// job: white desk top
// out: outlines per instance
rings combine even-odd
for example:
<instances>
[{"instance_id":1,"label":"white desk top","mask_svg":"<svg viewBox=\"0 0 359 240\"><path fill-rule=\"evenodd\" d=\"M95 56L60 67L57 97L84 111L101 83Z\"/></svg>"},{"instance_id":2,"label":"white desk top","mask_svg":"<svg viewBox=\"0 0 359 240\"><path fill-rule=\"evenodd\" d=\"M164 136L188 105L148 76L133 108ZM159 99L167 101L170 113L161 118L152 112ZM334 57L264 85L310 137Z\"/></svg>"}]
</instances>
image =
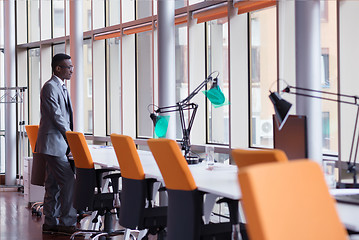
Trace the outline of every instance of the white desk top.
<instances>
[{"instance_id":1,"label":"white desk top","mask_svg":"<svg viewBox=\"0 0 359 240\"><path fill-rule=\"evenodd\" d=\"M189 165L189 167L199 190L217 195L233 199L240 199L241 197L237 176L237 167L232 165L228 165L216 163L213 170L207 170L205 163L199 163L201 164ZM119 168L118 162L114 151L112 147L88 145L94 162L95 163L102 166ZM144 170L146 178L155 178L163 183L163 179L158 167L153 157L151 152L139 150L138 151Z\"/></svg>"}]
</instances>

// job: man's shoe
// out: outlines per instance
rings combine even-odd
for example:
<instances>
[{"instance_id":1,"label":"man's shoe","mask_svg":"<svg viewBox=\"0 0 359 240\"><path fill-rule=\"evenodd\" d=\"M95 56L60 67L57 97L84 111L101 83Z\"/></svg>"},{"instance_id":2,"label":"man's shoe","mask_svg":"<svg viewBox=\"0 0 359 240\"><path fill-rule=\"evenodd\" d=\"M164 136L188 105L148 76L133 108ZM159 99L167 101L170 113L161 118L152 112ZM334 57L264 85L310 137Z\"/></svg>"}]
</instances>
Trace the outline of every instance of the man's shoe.
<instances>
[{"instance_id":1,"label":"man's shoe","mask_svg":"<svg viewBox=\"0 0 359 240\"><path fill-rule=\"evenodd\" d=\"M67 235L71 235L76 232L81 230L79 229L74 226L64 226L60 225L58 226L57 227L57 232L58 234Z\"/></svg>"},{"instance_id":2,"label":"man's shoe","mask_svg":"<svg viewBox=\"0 0 359 240\"><path fill-rule=\"evenodd\" d=\"M53 234L58 232L58 229L56 225L52 225L44 224L42 226L42 232L44 233L48 233Z\"/></svg>"}]
</instances>

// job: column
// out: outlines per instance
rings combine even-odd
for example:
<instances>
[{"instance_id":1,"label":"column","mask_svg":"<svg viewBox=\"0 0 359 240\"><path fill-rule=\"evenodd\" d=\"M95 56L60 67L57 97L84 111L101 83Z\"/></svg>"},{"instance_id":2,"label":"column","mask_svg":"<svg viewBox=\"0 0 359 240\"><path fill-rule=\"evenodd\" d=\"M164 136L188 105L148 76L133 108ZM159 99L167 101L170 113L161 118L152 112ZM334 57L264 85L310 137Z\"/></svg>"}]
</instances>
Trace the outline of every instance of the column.
<instances>
[{"instance_id":1,"label":"column","mask_svg":"<svg viewBox=\"0 0 359 240\"><path fill-rule=\"evenodd\" d=\"M296 52L296 86L310 89L321 90L320 76L321 74L321 66L320 62L321 56L320 31L320 1L316 0L308 1L296 0L295 5ZM296 96L297 110L298 115L307 115L307 135L308 157L313 160L321 164L322 158L322 113L321 100L308 97Z\"/></svg>"},{"instance_id":2,"label":"column","mask_svg":"<svg viewBox=\"0 0 359 240\"><path fill-rule=\"evenodd\" d=\"M74 123L74 131L84 132L84 115L83 111L84 107L84 94L83 87L84 89L83 58L83 31L82 16L82 12L83 0L70 0L70 53L74 67L74 71L71 80L71 99L73 107Z\"/></svg>"},{"instance_id":3,"label":"column","mask_svg":"<svg viewBox=\"0 0 359 240\"><path fill-rule=\"evenodd\" d=\"M174 22L175 10L175 1L162 0L158 0L157 4L158 16L158 62L159 94L159 107L171 106L175 105L176 101L176 90L175 67L175 26ZM167 133L167 138L176 139L176 116L174 112L169 114L170 118Z\"/></svg>"},{"instance_id":4,"label":"column","mask_svg":"<svg viewBox=\"0 0 359 240\"><path fill-rule=\"evenodd\" d=\"M15 87L15 58L15 13L15 1L9 0L4 1L4 38L5 74L5 87ZM5 185L16 185L16 149L17 144L16 139L16 103L6 103L5 106L5 174ZM13 96L16 92L13 90L7 92ZM10 101L10 97L8 96L4 101Z\"/></svg>"}]
</instances>

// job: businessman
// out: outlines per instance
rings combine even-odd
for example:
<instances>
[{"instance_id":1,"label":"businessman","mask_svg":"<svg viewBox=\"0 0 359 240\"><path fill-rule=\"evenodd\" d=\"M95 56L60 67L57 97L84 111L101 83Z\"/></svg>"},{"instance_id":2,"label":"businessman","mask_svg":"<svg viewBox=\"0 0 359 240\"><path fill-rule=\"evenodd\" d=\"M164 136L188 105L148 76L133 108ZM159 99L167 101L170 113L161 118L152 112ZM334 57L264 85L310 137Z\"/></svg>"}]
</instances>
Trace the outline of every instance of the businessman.
<instances>
[{"instance_id":1,"label":"businessman","mask_svg":"<svg viewBox=\"0 0 359 240\"><path fill-rule=\"evenodd\" d=\"M76 230L76 210L72 207L73 200L74 174L67 157L69 150L65 132L73 129L73 122L71 101L65 85L65 80L70 80L73 72L73 66L70 56L62 53L54 56L51 63L53 75L42 87L40 95L40 105L41 117L35 151L40 154L46 162L45 192L43 210L45 217L42 231L45 233L54 233L70 235Z\"/></svg>"}]
</instances>

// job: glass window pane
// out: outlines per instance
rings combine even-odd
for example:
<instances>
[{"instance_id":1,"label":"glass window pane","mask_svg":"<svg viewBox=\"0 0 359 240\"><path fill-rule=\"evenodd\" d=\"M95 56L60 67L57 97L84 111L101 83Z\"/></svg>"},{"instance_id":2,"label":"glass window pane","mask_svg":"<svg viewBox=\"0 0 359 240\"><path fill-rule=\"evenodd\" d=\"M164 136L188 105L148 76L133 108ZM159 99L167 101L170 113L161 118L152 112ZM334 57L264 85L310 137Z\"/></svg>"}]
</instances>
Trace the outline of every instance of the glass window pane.
<instances>
[{"instance_id":1,"label":"glass window pane","mask_svg":"<svg viewBox=\"0 0 359 240\"><path fill-rule=\"evenodd\" d=\"M176 102L180 101L184 99L188 96L188 57L187 34L187 24L183 24L176 26L175 31L175 53L176 75ZM182 139L182 133L180 121L179 114L180 113L176 112L176 139ZM188 111L184 111L185 119L188 119Z\"/></svg>"},{"instance_id":2,"label":"glass window pane","mask_svg":"<svg viewBox=\"0 0 359 240\"><path fill-rule=\"evenodd\" d=\"M92 46L90 38L89 40L84 40L83 44L84 46L83 50L84 58L84 90L83 88L84 94L83 92L84 100L84 125L84 129L85 133L92 134L93 132L92 106L92 52Z\"/></svg>"},{"instance_id":3,"label":"glass window pane","mask_svg":"<svg viewBox=\"0 0 359 240\"><path fill-rule=\"evenodd\" d=\"M219 86L227 99L229 90L228 87L228 23L227 18L222 18L211 21L207 23L208 31L207 30L208 44L207 49L208 75L216 70L219 74ZM208 142L212 143L227 144L229 143L229 108L228 104L220 107L216 107L209 101L207 101L208 120L209 126L208 138ZM214 72L214 76L218 75Z\"/></svg>"},{"instance_id":4,"label":"glass window pane","mask_svg":"<svg viewBox=\"0 0 359 240\"><path fill-rule=\"evenodd\" d=\"M4 104L0 104L0 131L1 129L0 136L0 173L4 173L5 171L5 140L4 136L5 126L5 106ZM4 52L0 50L0 87L4 87L5 86L4 79L5 79L4 72ZM0 42L0 46L3 47L3 42ZM4 30L3 29L0 25L0 30ZM3 41L2 37L0 41ZM1 11L3 9L1 8L0 8Z\"/></svg>"},{"instance_id":5,"label":"glass window pane","mask_svg":"<svg viewBox=\"0 0 359 240\"><path fill-rule=\"evenodd\" d=\"M41 20L42 18L41 25L41 40L50 39L51 39L52 33L52 21L49 21L50 18L51 20L52 9L51 5L52 5L51 1L41 1Z\"/></svg>"},{"instance_id":6,"label":"glass window pane","mask_svg":"<svg viewBox=\"0 0 359 240\"><path fill-rule=\"evenodd\" d=\"M16 13L17 37L17 42L18 44L22 44L27 43L27 34L28 30L27 25L27 5L26 1L17 1L16 4ZM2 6L0 10L2 14L3 12L3 5L4 1L0 1L0 6ZM0 21L0 23L4 24L3 23L4 17L2 17ZM0 32L3 33L3 30ZM4 35L2 34L1 34L2 36Z\"/></svg>"},{"instance_id":7,"label":"glass window pane","mask_svg":"<svg viewBox=\"0 0 359 240\"><path fill-rule=\"evenodd\" d=\"M83 0L83 31L87 31L91 30L92 27L91 22L92 24L91 11L91 0Z\"/></svg>"},{"instance_id":8,"label":"glass window pane","mask_svg":"<svg viewBox=\"0 0 359 240\"><path fill-rule=\"evenodd\" d=\"M59 44L53 45L53 55L56 55L58 53L65 53L65 44L63 43L64 44Z\"/></svg>"},{"instance_id":9,"label":"glass window pane","mask_svg":"<svg viewBox=\"0 0 359 240\"><path fill-rule=\"evenodd\" d=\"M177 9L187 6L187 0L176 0L175 3L175 9Z\"/></svg>"},{"instance_id":10,"label":"glass window pane","mask_svg":"<svg viewBox=\"0 0 359 240\"><path fill-rule=\"evenodd\" d=\"M189 0L189 5L195 4L201 2L206 1L204 0Z\"/></svg>"},{"instance_id":11,"label":"glass window pane","mask_svg":"<svg viewBox=\"0 0 359 240\"><path fill-rule=\"evenodd\" d=\"M28 93L29 99L29 107L30 105L29 114L29 122L35 124L35 123L39 123L40 119L40 92L41 88L40 77L40 48L33 48L35 49L30 49L28 50L29 62L29 89Z\"/></svg>"},{"instance_id":12,"label":"glass window pane","mask_svg":"<svg viewBox=\"0 0 359 240\"><path fill-rule=\"evenodd\" d=\"M139 19L151 16L152 14L152 1L150 1L136 0L136 19Z\"/></svg>"},{"instance_id":13,"label":"glass window pane","mask_svg":"<svg viewBox=\"0 0 359 240\"><path fill-rule=\"evenodd\" d=\"M337 51L337 5L336 1L321 1L321 43L322 49L321 76L322 90L325 91L336 93L338 92ZM333 154L338 155L338 106L336 102L326 101L322 101L323 123L323 153Z\"/></svg>"},{"instance_id":14,"label":"glass window pane","mask_svg":"<svg viewBox=\"0 0 359 240\"><path fill-rule=\"evenodd\" d=\"M66 22L65 35L69 35L70 33L70 10L69 12L70 4L70 0L66 0L65 2L66 6L65 8L66 14L65 13L66 20L65 18Z\"/></svg>"},{"instance_id":15,"label":"glass window pane","mask_svg":"<svg viewBox=\"0 0 359 240\"><path fill-rule=\"evenodd\" d=\"M120 24L120 20L121 6L120 0L107 0L107 4L108 20L108 25L110 26L118 24Z\"/></svg>"},{"instance_id":16,"label":"glass window pane","mask_svg":"<svg viewBox=\"0 0 359 240\"><path fill-rule=\"evenodd\" d=\"M251 13L250 18L250 91L251 137L251 146L256 147L273 147L273 129L272 116L274 112L273 107L268 97L268 92L272 83L276 81L277 77L277 59L276 40L276 7L266 9Z\"/></svg>"},{"instance_id":17,"label":"glass window pane","mask_svg":"<svg viewBox=\"0 0 359 240\"><path fill-rule=\"evenodd\" d=\"M121 114L122 110L121 108L122 104L121 99L122 99L121 84L121 49L120 38L111 38L106 41L107 47L107 58L108 64L107 73L108 85L107 89L108 95L108 111L107 111L109 115L108 120L108 130L109 130L108 134L115 133L122 133L121 128L122 122Z\"/></svg>"},{"instance_id":18,"label":"glass window pane","mask_svg":"<svg viewBox=\"0 0 359 240\"><path fill-rule=\"evenodd\" d=\"M40 9L39 0L31 0L33 1L28 1L28 10L29 8L28 14L29 14L28 19L29 33L29 37L28 35L29 42L38 41L40 40L40 20L39 22L40 16Z\"/></svg>"},{"instance_id":19,"label":"glass window pane","mask_svg":"<svg viewBox=\"0 0 359 240\"><path fill-rule=\"evenodd\" d=\"M152 31L146 31L148 32L138 33L137 36L137 111L138 133L138 137L152 137L152 121L150 121L148 109L147 108L149 104L153 103L153 89L152 68L153 64L152 51ZM140 2L146 2L145 0Z\"/></svg>"},{"instance_id":20,"label":"glass window pane","mask_svg":"<svg viewBox=\"0 0 359 240\"><path fill-rule=\"evenodd\" d=\"M135 20L135 5L136 1L124 1L122 0L122 11L122 22L126 22Z\"/></svg>"},{"instance_id":21,"label":"glass window pane","mask_svg":"<svg viewBox=\"0 0 359 240\"><path fill-rule=\"evenodd\" d=\"M93 24L92 28L95 29L97 29L105 27L106 21L106 11L105 7L106 5L105 1L92 1L92 21L91 21ZM91 23L90 24L90 29L88 30L91 30Z\"/></svg>"},{"instance_id":22,"label":"glass window pane","mask_svg":"<svg viewBox=\"0 0 359 240\"><path fill-rule=\"evenodd\" d=\"M64 2L65 4L64 0L53 0L53 36L54 38L62 36L66 35L65 34L65 17L64 10L65 12Z\"/></svg>"}]
</instances>

